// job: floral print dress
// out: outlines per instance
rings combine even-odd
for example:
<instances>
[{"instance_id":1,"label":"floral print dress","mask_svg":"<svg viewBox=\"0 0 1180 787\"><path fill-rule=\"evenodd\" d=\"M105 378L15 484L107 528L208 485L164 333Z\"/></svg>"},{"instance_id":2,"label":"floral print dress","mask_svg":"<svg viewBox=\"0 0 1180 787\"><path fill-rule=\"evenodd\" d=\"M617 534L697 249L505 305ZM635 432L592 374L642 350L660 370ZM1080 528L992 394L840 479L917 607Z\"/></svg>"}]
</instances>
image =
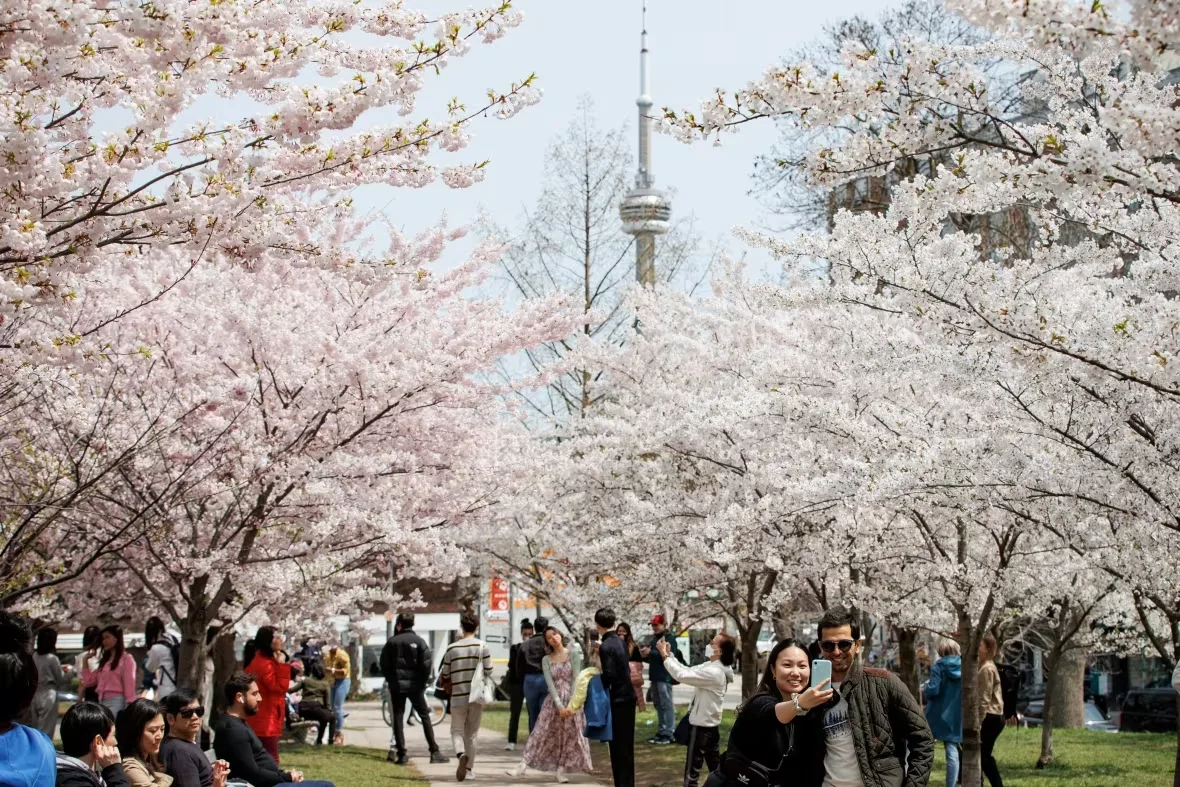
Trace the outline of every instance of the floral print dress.
<instances>
[{"instance_id":1,"label":"floral print dress","mask_svg":"<svg viewBox=\"0 0 1180 787\"><path fill-rule=\"evenodd\" d=\"M551 695L546 697L533 732L529 736L523 758L526 767L545 772L556 772L559 768L572 773L589 773L592 769L589 741L582 735L585 724L584 712L580 710L567 718L562 717ZM575 678L571 662L552 663L550 672L563 706L568 705L573 693Z\"/></svg>"}]
</instances>

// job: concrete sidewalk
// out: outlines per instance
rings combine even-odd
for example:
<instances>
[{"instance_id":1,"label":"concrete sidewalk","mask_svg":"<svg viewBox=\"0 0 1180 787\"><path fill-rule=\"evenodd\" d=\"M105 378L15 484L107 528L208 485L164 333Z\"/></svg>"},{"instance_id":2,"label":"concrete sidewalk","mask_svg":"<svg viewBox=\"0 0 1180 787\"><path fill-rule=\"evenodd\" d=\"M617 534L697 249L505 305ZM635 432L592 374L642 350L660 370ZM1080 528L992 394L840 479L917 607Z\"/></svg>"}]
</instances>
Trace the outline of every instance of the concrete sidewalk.
<instances>
[{"instance_id":1,"label":"concrete sidewalk","mask_svg":"<svg viewBox=\"0 0 1180 787\"><path fill-rule=\"evenodd\" d=\"M507 773L521 762L521 750L505 751L506 735L484 728L479 735L479 746L474 776L469 775L467 782L479 787L511 787L515 785L534 785L556 784L555 775L529 771L524 777L511 777ZM445 764L431 764L421 726L406 727L406 745L413 767L434 787L455 784L457 764L450 738L450 715L435 730L436 740L442 752L451 759ZM346 744L381 750L389 750L393 730L383 722L380 703L353 703L345 707L349 715L345 722L344 732ZM605 781L609 782L609 762L605 747L594 745L591 750L598 776L584 774L570 775L570 784L602 784L601 774L606 773Z\"/></svg>"}]
</instances>

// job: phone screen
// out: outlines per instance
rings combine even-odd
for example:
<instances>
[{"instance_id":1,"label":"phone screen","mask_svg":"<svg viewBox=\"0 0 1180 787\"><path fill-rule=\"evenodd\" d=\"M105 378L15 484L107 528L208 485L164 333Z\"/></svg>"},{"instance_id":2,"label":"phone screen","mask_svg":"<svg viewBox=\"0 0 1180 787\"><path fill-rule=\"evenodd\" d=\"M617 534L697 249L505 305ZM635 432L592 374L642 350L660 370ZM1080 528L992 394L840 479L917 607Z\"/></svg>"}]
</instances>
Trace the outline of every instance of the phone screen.
<instances>
[{"instance_id":1,"label":"phone screen","mask_svg":"<svg viewBox=\"0 0 1180 787\"><path fill-rule=\"evenodd\" d=\"M832 676L832 664L829 660L817 659L812 662L811 677L810 687L816 687L822 682L826 680L830 680Z\"/></svg>"}]
</instances>

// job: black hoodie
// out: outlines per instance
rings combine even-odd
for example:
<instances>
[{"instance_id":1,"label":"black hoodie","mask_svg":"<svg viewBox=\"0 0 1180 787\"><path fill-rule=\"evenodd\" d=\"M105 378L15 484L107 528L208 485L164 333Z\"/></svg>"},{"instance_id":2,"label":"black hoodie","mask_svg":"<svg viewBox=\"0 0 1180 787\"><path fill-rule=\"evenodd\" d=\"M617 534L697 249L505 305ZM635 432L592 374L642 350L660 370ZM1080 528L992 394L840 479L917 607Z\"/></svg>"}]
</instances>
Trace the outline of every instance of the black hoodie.
<instances>
[{"instance_id":1,"label":"black hoodie","mask_svg":"<svg viewBox=\"0 0 1180 787\"><path fill-rule=\"evenodd\" d=\"M103 769L100 775L80 760L66 755L58 754L56 762L57 767L55 787L105 787L130 787L124 772L121 763L116 763Z\"/></svg>"}]
</instances>

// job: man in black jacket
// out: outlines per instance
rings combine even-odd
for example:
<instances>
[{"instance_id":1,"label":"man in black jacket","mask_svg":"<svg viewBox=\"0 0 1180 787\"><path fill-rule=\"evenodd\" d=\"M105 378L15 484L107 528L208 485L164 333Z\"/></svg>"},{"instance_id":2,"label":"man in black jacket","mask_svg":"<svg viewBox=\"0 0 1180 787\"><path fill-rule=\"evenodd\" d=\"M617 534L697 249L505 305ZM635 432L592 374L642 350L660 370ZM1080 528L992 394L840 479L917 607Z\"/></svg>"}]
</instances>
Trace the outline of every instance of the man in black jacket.
<instances>
[{"instance_id":1,"label":"man in black jacket","mask_svg":"<svg viewBox=\"0 0 1180 787\"><path fill-rule=\"evenodd\" d=\"M387 760L403 766L408 763L404 732L405 710L408 702L421 721L424 735L429 748L431 763L446 763L449 759L442 754L436 742L424 694L431 678L432 668L431 651L426 642L413 631L415 620L413 613L400 613L395 624L395 633L384 646L380 659L382 672L388 685L392 701L393 733Z\"/></svg>"},{"instance_id":2,"label":"man in black jacket","mask_svg":"<svg viewBox=\"0 0 1180 787\"><path fill-rule=\"evenodd\" d=\"M248 782L253 787L291 787L298 782L304 787L335 787L330 781L305 781L302 772L281 770L246 721L246 717L257 713L263 697L252 674L235 673L225 685L226 712L215 725L214 749L218 758L229 762L229 778Z\"/></svg>"},{"instance_id":3,"label":"man in black jacket","mask_svg":"<svg viewBox=\"0 0 1180 787\"><path fill-rule=\"evenodd\" d=\"M636 698L631 680L627 648L616 632L617 617L612 609L604 608L596 611L595 622L601 641L599 648L602 673L601 680L610 698L612 738L609 744L614 787L635 787L634 752Z\"/></svg>"},{"instance_id":4,"label":"man in black jacket","mask_svg":"<svg viewBox=\"0 0 1180 787\"><path fill-rule=\"evenodd\" d=\"M510 751L516 749L520 716L524 705L522 659L520 652L523 642L527 641L534 635L534 629L530 620L526 618L521 621L520 627L522 642L511 645L507 674L505 680L505 686L508 691L510 702L510 715L508 733L508 743L505 749Z\"/></svg>"},{"instance_id":5,"label":"man in black jacket","mask_svg":"<svg viewBox=\"0 0 1180 787\"><path fill-rule=\"evenodd\" d=\"M519 653L517 675L522 684L522 692L528 713L529 731L532 733L544 702L548 694L548 686L544 678L542 662L547 652L547 645L544 638L549 623L547 618L539 616L536 620L535 632L533 636L521 643Z\"/></svg>"},{"instance_id":6,"label":"man in black jacket","mask_svg":"<svg viewBox=\"0 0 1180 787\"><path fill-rule=\"evenodd\" d=\"M105 783L106 787L128 787L128 782L121 764L121 756L114 738L114 719L107 707L95 702L81 702L71 707L63 717L60 729L63 754L57 754L55 787L101 787Z\"/></svg>"}]
</instances>

